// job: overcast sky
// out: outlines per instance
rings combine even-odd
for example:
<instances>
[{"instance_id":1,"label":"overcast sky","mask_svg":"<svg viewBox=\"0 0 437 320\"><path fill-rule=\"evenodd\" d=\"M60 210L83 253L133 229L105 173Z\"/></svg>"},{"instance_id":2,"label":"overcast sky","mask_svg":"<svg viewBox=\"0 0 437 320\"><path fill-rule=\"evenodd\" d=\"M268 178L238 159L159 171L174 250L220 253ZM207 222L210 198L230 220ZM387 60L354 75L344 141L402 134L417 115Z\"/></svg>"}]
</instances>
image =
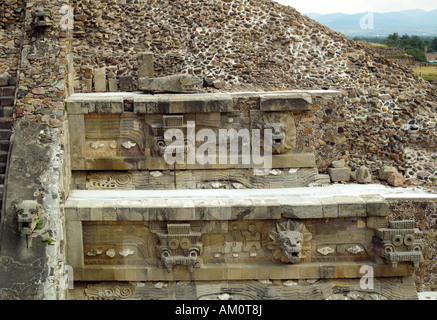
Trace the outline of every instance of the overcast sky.
<instances>
[{"instance_id":1,"label":"overcast sky","mask_svg":"<svg viewBox=\"0 0 437 320\"><path fill-rule=\"evenodd\" d=\"M274 0L277 2L285 5L289 5L293 7L301 13L336 13L340 12L349 14L365 12L391 12L414 9L421 9L426 11L437 10L437 0L356 0L279 0Z\"/></svg>"}]
</instances>

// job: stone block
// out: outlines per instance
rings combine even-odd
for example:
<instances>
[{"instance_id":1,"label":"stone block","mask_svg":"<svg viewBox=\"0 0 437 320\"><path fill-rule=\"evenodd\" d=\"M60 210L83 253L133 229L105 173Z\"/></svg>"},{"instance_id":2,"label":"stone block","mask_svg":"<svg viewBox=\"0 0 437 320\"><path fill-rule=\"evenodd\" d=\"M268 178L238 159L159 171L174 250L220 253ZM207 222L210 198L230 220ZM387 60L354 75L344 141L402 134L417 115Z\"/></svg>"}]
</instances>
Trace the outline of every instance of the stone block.
<instances>
[{"instance_id":1,"label":"stone block","mask_svg":"<svg viewBox=\"0 0 437 320\"><path fill-rule=\"evenodd\" d=\"M345 166L345 160L343 159L339 159L341 160L333 161L332 163L332 167L335 168L344 168Z\"/></svg>"},{"instance_id":2,"label":"stone block","mask_svg":"<svg viewBox=\"0 0 437 320\"><path fill-rule=\"evenodd\" d=\"M138 89L142 91L153 93L198 93L202 91L202 87L203 81L196 77L185 74L178 75L156 78L149 78L145 77L138 80Z\"/></svg>"},{"instance_id":3,"label":"stone block","mask_svg":"<svg viewBox=\"0 0 437 320\"><path fill-rule=\"evenodd\" d=\"M311 95L306 93L290 93L286 94L276 94L260 95L260 110L263 111L310 111L313 107Z\"/></svg>"},{"instance_id":4,"label":"stone block","mask_svg":"<svg viewBox=\"0 0 437 320\"><path fill-rule=\"evenodd\" d=\"M107 90L106 72L106 68L104 67L102 68L98 68L94 70L94 88L95 92L106 92Z\"/></svg>"},{"instance_id":5,"label":"stone block","mask_svg":"<svg viewBox=\"0 0 437 320\"><path fill-rule=\"evenodd\" d=\"M391 186L398 187L402 186L404 184L405 180L403 176L400 172L395 172L397 173L391 173L388 178L387 181Z\"/></svg>"},{"instance_id":6,"label":"stone block","mask_svg":"<svg viewBox=\"0 0 437 320\"><path fill-rule=\"evenodd\" d=\"M5 87L0 87L0 96L12 96L12 98L15 94L15 86L7 86Z\"/></svg>"},{"instance_id":7,"label":"stone block","mask_svg":"<svg viewBox=\"0 0 437 320\"><path fill-rule=\"evenodd\" d=\"M112 78L108 80L108 84L109 92L118 92L118 83L117 79L113 78Z\"/></svg>"},{"instance_id":8,"label":"stone block","mask_svg":"<svg viewBox=\"0 0 437 320\"><path fill-rule=\"evenodd\" d=\"M349 182L350 180L350 169L347 167L343 168L328 168L328 173L330 176L332 182Z\"/></svg>"},{"instance_id":9,"label":"stone block","mask_svg":"<svg viewBox=\"0 0 437 320\"><path fill-rule=\"evenodd\" d=\"M219 220L221 217L221 209L220 202L215 199L211 199L207 201L205 200L194 200L195 212L196 217L198 216L200 220Z\"/></svg>"},{"instance_id":10,"label":"stone block","mask_svg":"<svg viewBox=\"0 0 437 320\"><path fill-rule=\"evenodd\" d=\"M384 217L388 216L389 212L389 205L387 201L382 196L378 195L362 195L361 198L365 201L366 205L366 208L367 216L371 216Z\"/></svg>"},{"instance_id":11,"label":"stone block","mask_svg":"<svg viewBox=\"0 0 437 320\"><path fill-rule=\"evenodd\" d=\"M66 220L66 247L68 252L67 257L67 264L75 268L83 268L84 264L83 242L82 227L82 221L70 221Z\"/></svg>"},{"instance_id":12,"label":"stone block","mask_svg":"<svg viewBox=\"0 0 437 320\"><path fill-rule=\"evenodd\" d=\"M351 196L333 196L333 199L338 203L339 217L367 217L367 210L366 203L361 197Z\"/></svg>"},{"instance_id":13,"label":"stone block","mask_svg":"<svg viewBox=\"0 0 437 320\"><path fill-rule=\"evenodd\" d=\"M332 198L330 197L321 197L318 199L322 205L323 215L324 218L337 218L339 215L338 203Z\"/></svg>"},{"instance_id":14,"label":"stone block","mask_svg":"<svg viewBox=\"0 0 437 320\"><path fill-rule=\"evenodd\" d=\"M3 116L7 118L12 118L14 113L13 109L15 108L11 107L3 107Z\"/></svg>"},{"instance_id":15,"label":"stone block","mask_svg":"<svg viewBox=\"0 0 437 320\"><path fill-rule=\"evenodd\" d=\"M234 200L230 200L231 202L231 220L253 220L254 218L254 213L252 201L248 199L236 199Z\"/></svg>"},{"instance_id":16,"label":"stone block","mask_svg":"<svg viewBox=\"0 0 437 320\"><path fill-rule=\"evenodd\" d=\"M392 173L396 173L398 172L396 168L394 167L385 166L381 168L379 172L379 179L384 180L382 181L387 181L387 180Z\"/></svg>"},{"instance_id":17,"label":"stone block","mask_svg":"<svg viewBox=\"0 0 437 320\"><path fill-rule=\"evenodd\" d=\"M304 198L298 197L294 199L282 199L278 200L282 207L282 216L286 218L307 219L312 219L323 218L323 207L321 202L316 198Z\"/></svg>"},{"instance_id":18,"label":"stone block","mask_svg":"<svg viewBox=\"0 0 437 320\"><path fill-rule=\"evenodd\" d=\"M77 158L85 158L86 149L85 140L85 124L83 115L69 115L68 120L69 131L70 143L71 157L72 159Z\"/></svg>"},{"instance_id":19,"label":"stone block","mask_svg":"<svg viewBox=\"0 0 437 320\"><path fill-rule=\"evenodd\" d=\"M9 79L11 78L9 74L8 73L4 73L0 75L0 85L1 87L6 86L10 85L9 84Z\"/></svg>"},{"instance_id":20,"label":"stone block","mask_svg":"<svg viewBox=\"0 0 437 320\"><path fill-rule=\"evenodd\" d=\"M130 92L134 91L133 77L131 76L121 76L120 78L119 76L119 81L120 91L123 92Z\"/></svg>"},{"instance_id":21,"label":"stone block","mask_svg":"<svg viewBox=\"0 0 437 320\"><path fill-rule=\"evenodd\" d=\"M366 166L361 166L361 167L357 169L355 178L358 183L366 184L371 183L372 179L372 176L369 170Z\"/></svg>"},{"instance_id":22,"label":"stone block","mask_svg":"<svg viewBox=\"0 0 437 320\"><path fill-rule=\"evenodd\" d=\"M233 101L231 96L226 94L198 95L169 95L168 99L169 107L169 113L200 113L223 112L232 112L233 108Z\"/></svg>"},{"instance_id":23,"label":"stone block","mask_svg":"<svg viewBox=\"0 0 437 320\"><path fill-rule=\"evenodd\" d=\"M0 96L0 106L13 106L14 104L14 96Z\"/></svg>"},{"instance_id":24,"label":"stone block","mask_svg":"<svg viewBox=\"0 0 437 320\"><path fill-rule=\"evenodd\" d=\"M92 83L93 83L92 79L83 79L81 80L82 86L82 92L87 93L91 93L93 91L92 88Z\"/></svg>"},{"instance_id":25,"label":"stone block","mask_svg":"<svg viewBox=\"0 0 437 320\"><path fill-rule=\"evenodd\" d=\"M285 154L276 154L272 156L272 168L280 169L287 168L312 168L316 167L316 162L314 153L287 153Z\"/></svg>"},{"instance_id":26,"label":"stone block","mask_svg":"<svg viewBox=\"0 0 437 320\"><path fill-rule=\"evenodd\" d=\"M138 54L138 78L153 78L154 76L154 56L152 52L143 52Z\"/></svg>"}]
</instances>

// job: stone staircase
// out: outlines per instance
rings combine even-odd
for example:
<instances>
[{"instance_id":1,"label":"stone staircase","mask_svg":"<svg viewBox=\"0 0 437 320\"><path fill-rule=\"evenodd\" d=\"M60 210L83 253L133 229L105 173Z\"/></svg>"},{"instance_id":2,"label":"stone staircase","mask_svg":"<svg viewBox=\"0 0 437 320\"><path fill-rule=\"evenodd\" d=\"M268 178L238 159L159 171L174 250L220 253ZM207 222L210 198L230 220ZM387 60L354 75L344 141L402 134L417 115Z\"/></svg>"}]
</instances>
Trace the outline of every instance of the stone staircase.
<instances>
[{"instance_id":1,"label":"stone staircase","mask_svg":"<svg viewBox=\"0 0 437 320\"><path fill-rule=\"evenodd\" d=\"M13 116L13 110L15 90L15 85L11 85L10 78L8 82L4 81L0 81L0 207L2 207L3 197L3 191L4 187L7 163L10 143L10 139L12 131L13 121L12 114Z\"/></svg>"}]
</instances>

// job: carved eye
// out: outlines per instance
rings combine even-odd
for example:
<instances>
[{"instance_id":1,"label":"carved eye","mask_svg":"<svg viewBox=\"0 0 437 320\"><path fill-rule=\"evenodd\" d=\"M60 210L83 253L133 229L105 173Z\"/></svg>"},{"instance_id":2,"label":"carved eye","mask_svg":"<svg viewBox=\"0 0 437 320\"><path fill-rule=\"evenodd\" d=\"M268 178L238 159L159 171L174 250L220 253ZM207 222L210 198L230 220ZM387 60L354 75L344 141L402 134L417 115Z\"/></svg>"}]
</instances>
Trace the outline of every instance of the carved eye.
<instances>
[{"instance_id":1,"label":"carved eye","mask_svg":"<svg viewBox=\"0 0 437 320\"><path fill-rule=\"evenodd\" d=\"M163 251L162 254L162 256L166 258L171 257L171 252L166 250L167 251Z\"/></svg>"},{"instance_id":2,"label":"carved eye","mask_svg":"<svg viewBox=\"0 0 437 320\"><path fill-rule=\"evenodd\" d=\"M419 245L414 245L412 249L413 252L420 252L422 251L422 247Z\"/></svg>"},{"instance_id":3,"label":"carved eye","mask_svg":"<svg viewBox=\"0 0 437 320\"><path fill-rule=\"evenodd\" d=\"M186 250L187 248L188 250L191 245L191 243L189 239L184 238L180 240L180 247L185 250Z\"/></svg>"},{"instance_id":4,"label":"carved eye","mask_svg":"<svg viewBox=\"0 0 437 320\"><path fill-rule=\"evenodd\" d=\"M192 250L190 250L189 255L191 258L197 258L198 256L198 252L194 249Z\"/></svg>"},{"instance_id":5,"label":"carved eye","mask_svg":"<svg viewBox=\"0 0 437 320\"><path fill-rule=\"evenodd\" d=\"M404 237L404 241L405 245L409 246L413 245L415 240L414 235L410 234Z\"/></svg>"},{"instance_id":6,"label":"carved eye","mask_svg":"<svg viewBox=\"0 0 437 320\"><path fill-rule=\"evenodd\" d=\"M169 245L170 249L174 250L178 248L179 246L179 241L176 239L172 239L169 241Z\"/></svg>"},{"instance_id":7,"label":"carved eye","mask_svg":"<svg viewBox=\"0 0 437 320\"><path fill-rule=\"evenodd\" d=\"M402 245L403 241L403 237L400 235L395 235L392 240L392 241L395 246L399 246Z\"/></svg>"},{"instance_id":8,"label":"carved eye","mask_svg":"<svg viewBox=\"0 0 437 320\"><path fill-rule=\"evenodd\" d=\"M394 252L394 246L390 245L386 245L384 248L385 253L389 253Z\"/></svg>"}]
</instances>

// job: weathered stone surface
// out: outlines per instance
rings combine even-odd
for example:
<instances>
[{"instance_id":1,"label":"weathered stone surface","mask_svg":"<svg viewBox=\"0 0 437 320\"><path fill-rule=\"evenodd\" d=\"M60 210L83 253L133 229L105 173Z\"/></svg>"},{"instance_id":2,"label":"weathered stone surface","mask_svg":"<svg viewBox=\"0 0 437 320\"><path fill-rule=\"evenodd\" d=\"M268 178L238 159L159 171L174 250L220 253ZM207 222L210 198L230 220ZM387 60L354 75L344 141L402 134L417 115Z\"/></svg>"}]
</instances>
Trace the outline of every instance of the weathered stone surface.
<instances>
[{"instance_id":1,"label":"weathered stone surface","mask_svg":"<svg viewBox=\"0 0 437 320\"><path fill-rule=\"evenodd\" d=\"M385 166L381 168L379 172L379 178L382 180L387 181L387 180L392 173L396 173L398 172L396 168L394 167Z\"/></svg>"},{"instance_id":2,"label":"weathered stone surface","mask_svg":"<svg viewBox=\"0 0 437 320\"><path fill-rule=\"evenodd\" d=\"M391 173L388 178L387 181L389 184L395 187L399 187L403 185L405 182L405 180L402 174L398 172L394 172L396 173Z\"/></svg>"},{"instance_id":3,"label":"weathered stone surface","mask_svg":"<svg viewBox=\"0 0 437 320\"><path fill-rule=\"evenodd\" d=\"M108 86L109 92L117 92L118 90L118 82L116 78L112 78L108 79Z\"/></svg>"},{"instance_id":4,"label":"weathered stone surface","mask_svg":"<svg viewBox=\"0 0 437 320\"><path fill-rule=\"evenodd\" d=\"M119 81L120 91L125 92L130 92L134 91L134 87L133 78L132 76L121 76L119 79Z\"/></svg>"},{"instance_id":5,"label":"weathered stone surface","mask_svg":"<svg viewBox=\"0 0 437 320\"><path fill-rule=\"evenodd\" d=\"M344 167L346 168L328 168L328 173L330 176L332 182L346 182L350 181L350 168Z\"/></svg>"},{"instance_id":6,"label":"weathered stone surface","mask_svg":"<svg viewBox=\"0 0 437 320\"><path fill-rule=\"evenodd\" d=\"M169 92L170 93L197 93L202 91L201 86L203 82L202 80L196 77L188 75L173 75L175 76L170 76L158 78L139 78L138 89L146 92L161 93Z\"/></svg>"},{"instance_id":7,"label":"weathered stone surface","mask_svg":"<svg viewBox=\"0 0 437 320\"><path fill-rule=\"evenodd\" d=\"M309 94L299 93L287 95L277 95L271 94L260 97L260 110L263 111L307 111L312 110L313 106L311 97Z\"/></svg>"},{"instance_id":8,"label":"weathered stone surface","mask_svg":"<svg viewBox=\"0 0 437 320\"><path fill-rule=\"evenodd\" d=\"M60 249L60 243L54 245L52 253L47 253L48 240L57 237L49 233L51 227L48 222L49 215L61 219L56 213L57 195L51 195L58 182L57 177L48 175L49 166L53 164L52 153L56 150L53 146L53 137L48 128L32 121L22 120L15 124L15 130L10 165L7 172L8 178L5 209L2 214L0 235L1 239L0 275L0 288L2 299L21 300L43 299L45 295L44 286L50 275L49 269L54 267L50 259L56 260L55 252ZM43 189L42 182L43 177L55 180L51 183L43 185L50 194L49 200L39 191ZM51 275L58 271L53 269ZM58 288L53 290L58 291L62 289ZM49 204L53 209L47 208Z\"/></svg>"},{"instance_id":9,"label":"weathered stone surface","mask_svg":"<svg viewBox=\"0 0 437 320\"><path fill-rule=\"evenodd\" d=\"M12 77L7 73L2 73L0 76L0 86L8 86L9 82L9 79Z\"/></svg>"},{"instance_id":10,"label":"weathered stone surface","mask_svg":"<svg viewBox=\"0 0 437 320\"><path fill-rule=\"evenodd\" d=\"M384 217L388 215L389 213L389 204L382 196L378 195L362 195L361 197L366 203L366 208L367 216L371 217L375 216L380 217Z\"/></svg>"},{"instance_id":11,"label":"weathered stone surface","mask_svg":"<svg viewBox=\"0 0 437 320\"><path fill-rule=\"evenodd\" d=\"M94 88L95 92L106 92L107 90L106 72L106 68L96 68L98 69L94 69Z\"/></svg>"},{"instance_id":12,"label":"weathered stone surface","mask_svg":"<svg viewBox=\"0 0 437 320\"><path fill-rule=\"evenodd\" d=\"M144 52L138 54L138 68L139 66L138 73L138 78L153 78L154 76L154 56L152 52Z\"/></svg>"},{"instance_id":13,"label":"weathered stone surface","mask_svg":"<svg viewBox=\"0 0 437 320\"><path fill-rule=\"evenodd\" d=\"M339 159L341 160L333 161L332 163L332 167L335 168L344 168L345 166L345 160L343 159Z\"/></svg>"},{"instance_id":14,"label":"weathered stone surface","mask_svg":"<svg viewBox=\"0 0 437 320\"><path fill-rule=\"evenodd\" d=\"M379 278L374 279L374 291L360 289L360 279L353 279L314 281L307 281L303 282L290 280L282 280L274 282L266 280L248 281L217 281L213 287L211 284L199 281L180 282L187 290L179 290L181 286L175 286L170 282L148 283L137 285L108 282L104 283L76 283L74 290L70 290L72 300L153 300L158 296L164 300L176 299L181 300L236 300L240 299L259 300L368 300L418 300L418 295L415 289L413 277L398 277L389 279ZM252 314L266 314L263 308L260 312L255 312ZM166 314L174 314L175 310L169 310ZM245 270L250 273L256 270Z\"/></svg>"},{"instance_id":15,"label":"weathered stone surface","mask_svg":"<svg viewBox=\"0 0 437 320\"><path fill-rule=\"evenodd\" d=\"M357 182L362 183L371 183L372 179L372 176L369 170L366 166L360 166L362 167L358 168L355 174L355 179L356 177Z\"/></svg>"}]
</instances>

